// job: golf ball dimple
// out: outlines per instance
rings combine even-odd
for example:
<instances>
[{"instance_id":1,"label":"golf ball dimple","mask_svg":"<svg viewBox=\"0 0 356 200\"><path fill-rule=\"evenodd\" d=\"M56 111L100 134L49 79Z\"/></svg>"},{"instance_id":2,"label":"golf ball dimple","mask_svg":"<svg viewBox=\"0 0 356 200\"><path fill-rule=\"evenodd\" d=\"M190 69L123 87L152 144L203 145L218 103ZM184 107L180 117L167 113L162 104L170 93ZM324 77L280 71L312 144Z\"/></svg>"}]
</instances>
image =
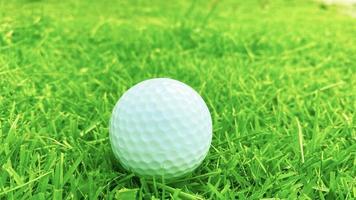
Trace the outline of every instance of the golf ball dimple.
<instances>
[{"instance_id":1,"label":"golf ball dimple","mask_svg":"<svg viewBox=\"0 0 356 200\"><path fill-rule=\"evenodd\" d=\"M156 78L141 82L129 89L119 100L114 108L110 122L110 141L115 156L120 162L124 168L141 176L173 178L181 176L190 172L199 166L208 153L212 138L212 122L210 113L204 101L199 94L186 84L169 78Z\"/></svg>"}]
</instances>

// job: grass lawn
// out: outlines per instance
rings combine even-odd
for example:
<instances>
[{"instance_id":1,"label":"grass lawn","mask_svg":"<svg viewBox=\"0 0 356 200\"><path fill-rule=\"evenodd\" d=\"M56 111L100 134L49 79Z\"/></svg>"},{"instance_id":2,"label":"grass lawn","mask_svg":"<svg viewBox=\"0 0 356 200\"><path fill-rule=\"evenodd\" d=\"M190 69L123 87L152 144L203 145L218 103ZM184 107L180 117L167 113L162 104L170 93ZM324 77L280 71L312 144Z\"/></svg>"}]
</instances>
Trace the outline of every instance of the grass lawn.
<instances>
[{"instance_id":1,"label":"grass lawn","mask_svg":"<svg viewBox=\"0 0 356 200\"><path fill-rule=\"evenodd\" d=\"M0 199L126 199L135 196L146 199L260 199L264 198L307 199L356 199L356 19L345 14L341 8L305 0L271 1L200 0L196 1L82 1L68 0L64 1L18 0L14 1L0 1ZM108 137L108 125L113 107L121 95L134 84L153 77L168 77L182 81L196 89L203 97L207 103L213 118L213 141L208 155L200 167L187 176L173 181L146 180L124 170L113 156Z\"/></svg>"}]
</instances>

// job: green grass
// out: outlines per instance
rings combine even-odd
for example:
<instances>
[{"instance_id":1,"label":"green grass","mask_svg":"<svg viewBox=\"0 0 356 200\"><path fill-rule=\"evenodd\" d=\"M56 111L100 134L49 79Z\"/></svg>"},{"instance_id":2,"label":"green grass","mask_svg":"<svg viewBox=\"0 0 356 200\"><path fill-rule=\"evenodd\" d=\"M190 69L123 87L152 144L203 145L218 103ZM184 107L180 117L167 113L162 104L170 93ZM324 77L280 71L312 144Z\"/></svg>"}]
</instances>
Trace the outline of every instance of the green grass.
<instances>
[{"instance_id":1,"label":"green grass","mask_svg":"<svg viewBox=\"0 0 356 200\"><path fill-rule=\"evenodd\" d=\"M259 199L263 198L304 199L356 199L356 98L356 19L344 14L340 8L327 6L311 1L236 1L232 0L216 1L101 1L31 1L20 0L11 2L0 1L0 199L74 199L131 198L136 195L140 198L151 199L200 199ZM201 166L191 174L175 181L145 180L123 170L112 154L108 138L108 122L114 105L123 92L136 83L152 77L170 77L189 84L201 94L207 103L212 114L214 130L212 146L207 157Z\"/></svg>"}]
</instances>

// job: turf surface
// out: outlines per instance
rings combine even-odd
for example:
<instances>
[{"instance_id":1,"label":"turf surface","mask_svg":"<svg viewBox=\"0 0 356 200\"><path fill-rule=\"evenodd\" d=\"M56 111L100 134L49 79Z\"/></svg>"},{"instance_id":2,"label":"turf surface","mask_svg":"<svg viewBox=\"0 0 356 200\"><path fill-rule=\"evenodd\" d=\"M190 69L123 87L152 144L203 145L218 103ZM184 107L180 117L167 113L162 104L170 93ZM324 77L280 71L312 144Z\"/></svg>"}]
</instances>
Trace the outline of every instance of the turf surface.
<instances>
[{"instance_id":1,"label":"turf surface","mask_svg":"<svg viewBox=\"0 0 356 200\"><path fill-rule=\"evenodd\" d=\"M351 199L356 197L356 130L355 114L356 106L356 19L346 15L339 8L310 1L217 1L102 1L21 1L0 1L0 199L42 199L115 198L128 199L134 197L149 199L238 199L284 198L289 199ZM212 114L214 127L212 146L208 156L200 167L188 176L171 182L142 179L122 169L113 156L108 139L108 123L113 106L124 91L137 82L154 77L169 77L185 82L197 90L206 101Z\"/></svg>"}]
</instances>

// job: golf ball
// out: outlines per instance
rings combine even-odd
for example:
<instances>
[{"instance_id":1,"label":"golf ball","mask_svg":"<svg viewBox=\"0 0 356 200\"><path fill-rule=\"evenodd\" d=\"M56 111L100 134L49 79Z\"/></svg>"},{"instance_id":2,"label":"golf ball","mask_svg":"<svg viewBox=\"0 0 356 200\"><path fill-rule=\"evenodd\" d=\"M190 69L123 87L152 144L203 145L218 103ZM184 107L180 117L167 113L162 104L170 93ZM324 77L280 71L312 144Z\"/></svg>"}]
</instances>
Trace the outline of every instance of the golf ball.
<instances>
[{"instance_id":1,"label":"golf ball","mask_svg":"<svg viewBox=\"0 0 356 200\"><path fill-rule=\"evenodd\" d=\"M207 154L212 140L212 122L210 113L204 101L196 91L184 83L168 78L156 78L141 82L126 91L114 107L110 123L110 142L115 156L120 162L124 168L141 176L150 177L154 177L175 178L186 174L192 171L200 165Z\"/></svg>"}]
</instances>

